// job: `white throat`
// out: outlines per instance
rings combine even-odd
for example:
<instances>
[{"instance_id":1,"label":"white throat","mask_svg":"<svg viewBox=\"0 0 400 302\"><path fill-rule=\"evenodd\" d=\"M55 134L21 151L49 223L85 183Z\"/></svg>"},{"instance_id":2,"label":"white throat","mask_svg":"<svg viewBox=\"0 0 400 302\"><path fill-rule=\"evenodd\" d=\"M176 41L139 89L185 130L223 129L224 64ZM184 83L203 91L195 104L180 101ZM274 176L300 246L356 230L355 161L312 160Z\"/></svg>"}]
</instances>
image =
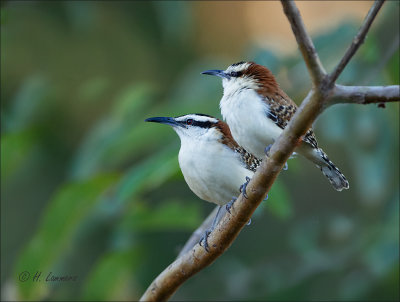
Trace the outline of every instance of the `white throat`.
<instances>
[{"instance_id":1,"label":"white throat","mask_svg":"<svg viewBox=\"0 0 400 302\"><path fill-rule=\"evenodd\" d=\"M252 177L253 172L246 169L239 159L239 155L218 140L216 129L210 129L207 134L199 138L195 138L180 134L181 142L181 146L178 157L180 166L186 182L193 192L202 199L211 202L221 205L225 204L230 201L232 197L239 194L239 187L245 180L246 176Z\"/></svg>"},{"instance_id":2,"label":"white throat","mask_svg":"<svg viewBox=\"0 0 400 302\"><path fill-rule=\"evenodd\" d=\"M229 98L239 94L245 90L251 89L252 90L257 90L258 86L254 80L248 77L241 77L237 78L231 78L230 80L226 79L223 79L222 84L224 89L223 96Z\"/></svg>"},{"instance_id":3,"label":"white throat","mask_svg":"<svg viewBox=\"0 0 400 302\"><path fill-rule=\"evenodd\" d=\"M269 110L269 106L254 89L237 89L233 92L233 85L228 86L228 91L225 92L220 102L221 114L228 124L235 140L249 152L260 158L264 158L264 149L270 144L274 142L283 130L266 116Z\"/></svg>"}]
</instances>

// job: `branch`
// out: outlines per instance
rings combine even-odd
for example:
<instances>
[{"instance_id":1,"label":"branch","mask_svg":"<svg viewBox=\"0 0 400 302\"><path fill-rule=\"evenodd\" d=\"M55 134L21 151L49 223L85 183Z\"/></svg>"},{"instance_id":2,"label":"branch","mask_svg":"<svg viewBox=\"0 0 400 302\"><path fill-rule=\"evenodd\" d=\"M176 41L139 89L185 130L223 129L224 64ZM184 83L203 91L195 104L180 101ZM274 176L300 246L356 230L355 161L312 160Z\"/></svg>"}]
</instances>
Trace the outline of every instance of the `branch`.
<instances>
[{"instance_id":1,"label":"branch","mask_svg":"<svg viewBox=\"0 0 400 302\"><path fill-rule=\"evenodd\" d=\"M376 0L370 9L364 21L357 34L353 39L352 43L347 50L345 54L334 70L329 76L331 85L337 80L337 79L350 60L364 41L367 33L371 25L380 9L384 3L384 0Z\"/></svg>"},{"instance_id":2,"label":"branch","mask_svg":"<svg viewBox=\"0 0 400 302\"><path fill-rule=\"evenodd\" d=\"M340 103L347 103L366 104L377 103L396 102L400 101L400 85L382 86L345 86L336 84L334 90L334 95L330 101L330 105Z\"/></svg>"},{"instance_id":3,"label":"branch","mask_svg":"<svg viewBox=\"0 0 400 302\"><path fill-rule=\"evenodd\" d=\"M310 74L314 86L318 86L319 84L326 75L326 72L320 61L318 54L315 49L314 45L311 39L306 30L299 11L295 4L292 0L288 1L282 0L281 2L284 11L291 25L292 30L294 34L300 50L302 54L308 70Z\"/></svg>"}]
</instances>

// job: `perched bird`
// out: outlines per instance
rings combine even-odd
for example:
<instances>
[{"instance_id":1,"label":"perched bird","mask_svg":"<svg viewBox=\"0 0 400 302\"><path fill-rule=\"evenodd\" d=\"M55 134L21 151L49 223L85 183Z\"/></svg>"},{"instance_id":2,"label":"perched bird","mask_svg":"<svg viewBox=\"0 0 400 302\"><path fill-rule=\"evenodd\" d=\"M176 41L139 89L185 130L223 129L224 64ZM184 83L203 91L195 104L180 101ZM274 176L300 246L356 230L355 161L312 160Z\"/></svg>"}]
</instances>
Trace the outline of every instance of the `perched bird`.
<instances>
[{"instance_id":1,"label":"perched bird","mask_svg":"<svg viewBox=\"0 0 400 302\"><path fill-rule=\"evenodd\" d=\"M230 65L226 70L209 70L202 73L222 77L223 90L223 96L220 102L221 114L228 124L235 140L250 152L259 158L263 158L266 147L271 145L281 133L297 110L297 106L282 90L270 70L263 66L252 62L241 62ZM349 188L349 184L345 177L329 159L323 150L319 148L313 131L310 129L303 138L302 143L295 151L317 165L333 186L338 191Z\"/></svg>"},{"instance_id":2,"label":"perched bird","mask_svg":"<svg viewBox=\"0 0 400 302\"><path fill-rule=\"evenodd\" d=\"M229 128L226 123L211 116L200 114L189 114L176 117L155 117L146 119L145 122L153 122L171 125L181 139L181 145L178 157L179 164L185 180L190 188L197 196L206 201L214 203L220 206L219 211L222 206L227 204L228 212L232 201L232 204L236 198L231 198L237 196L242 189L245 195L245 186L260 164L261 161L241 147L233 138ZM204 246L207 250L207 238L210 232L214 228L218 212L211 229L207 231L202 240L204 240ZM245 178L247 182L243 185Z\"/></svg>"}]
</instances>

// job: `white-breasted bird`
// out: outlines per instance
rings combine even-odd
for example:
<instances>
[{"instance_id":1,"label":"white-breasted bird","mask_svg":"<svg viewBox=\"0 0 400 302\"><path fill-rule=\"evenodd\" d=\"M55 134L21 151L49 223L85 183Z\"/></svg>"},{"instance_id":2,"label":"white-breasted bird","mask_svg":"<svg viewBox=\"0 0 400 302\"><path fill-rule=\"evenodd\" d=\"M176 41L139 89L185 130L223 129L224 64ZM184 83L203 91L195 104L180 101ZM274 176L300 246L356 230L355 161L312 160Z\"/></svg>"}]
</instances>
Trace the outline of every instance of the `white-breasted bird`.
<instances>
[{"instance_id":1,"label":"white-breasted bird","mask_svg":"<svg viewBox=\"0 0 400 302\"><path fill-rule=\"evenodd\" d=\"M250 152L259 158L263 159L265 148L273 143L281 133L297 110L296 105L279 86L275 78L269 69L253 62L241 62L230 65L226 70L209 70L202 73L221 77L224 91L220 104L221 113L229 126L235 140ZM310 129L303 138L302 143L295 151L317 165L333 186L338 191L349 188L349 184L345 177L329 159L323 150L319 148L313 131Z\"/></svg>"},{"instance_id":2,"label":"white-breasted bird","mask_svg":"<svg viewBox=\"0 0 400 302\"><path fill-rule=\"evenodd\" d=\"M154 117L144 120L147 122L155 122L170 125L176 132L180 138L181 145L178 157L179 164L185 180L191 190L200 198L206 201L214 203L221 207L229 203L227 208L229 212L230 201L234 201L241 190L245 195L245 186L256 170L261 161L241 147L232 137L230 129L226 123L218 119L208 115L200 114L189 114L176 117ZM207 240L210 230L208 230L203 238L205 248L207 249ZM214 228L218 212L212 226ZM243 185L244 180L248 181Z\"/></svg>"}]
</instances>

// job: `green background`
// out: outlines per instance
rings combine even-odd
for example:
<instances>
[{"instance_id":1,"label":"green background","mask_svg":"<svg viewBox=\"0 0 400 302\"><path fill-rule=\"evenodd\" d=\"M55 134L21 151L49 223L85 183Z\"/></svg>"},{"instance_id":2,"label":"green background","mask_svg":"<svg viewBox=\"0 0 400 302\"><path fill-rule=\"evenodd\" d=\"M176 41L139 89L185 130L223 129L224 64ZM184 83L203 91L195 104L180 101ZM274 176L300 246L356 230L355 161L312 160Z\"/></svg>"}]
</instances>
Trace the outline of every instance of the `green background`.
<instances>
[{"instance_id":1,"label":"green background","mask_svg":"<svg viewBox=\"0 0 400 302\"><path fill-rule=\"evenodd\" d=\"M242 60L253 60L270 68L286 92L299 104L311 87L300 52L287 56L249 44L221 54L201 53L197 44L192 2L58 2L2 2L1 19L1 276L2 300L137 300L155 277L172 262L191 233L213 209L213 205L199 200L185 184L178 165L179 137L166 126L144 123L144 119L153 116L171 116L199 112L220 117L218 102L222 92L220 80L199 74L206 69L223 69L230 64ZM336 192L313 165L301 158L288 160L289 169L281 173L266 201L257 209L250 226L245 227L230 249L213 264L190 279L178 291L172 299L182 300L399 300L399 104L387 104L385 109L372 105L338 105L326 110L313 125L320 144L350 181L350 191ZM380 85L399 84L399 2L388 2L384 6L360 50L339 79L338 83L352 85ZM330 72L358 30L359 23L349 19L327 32L313 37L322 61ZM42 279L48 274L77 276L77 282L32 282L35 272L42 272ZM30 280L22 283L19 279L24 270L31 274Z\"/></svg>"}]
</instances>

